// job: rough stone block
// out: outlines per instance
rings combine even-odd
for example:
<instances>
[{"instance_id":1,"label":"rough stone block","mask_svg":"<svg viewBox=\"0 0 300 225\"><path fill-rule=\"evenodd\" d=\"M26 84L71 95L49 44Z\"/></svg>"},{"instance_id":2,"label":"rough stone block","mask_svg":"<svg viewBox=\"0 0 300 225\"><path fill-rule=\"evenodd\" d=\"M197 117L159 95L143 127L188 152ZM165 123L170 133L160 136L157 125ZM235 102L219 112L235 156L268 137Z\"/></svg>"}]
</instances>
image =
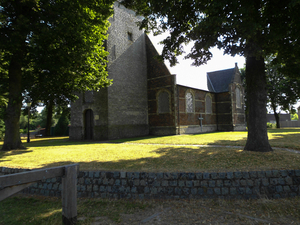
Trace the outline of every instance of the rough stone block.
<instances>
[{"instance_id":1,"label":"rough stone block","mask_svg":"<svg viewBox=\"0 0 300 225\"><path fill-rule=\"evenodd\" d=\"M164 179L161 183L161 186L165 187L169 186L169 182L165 180Z\"/></svg>"},{"instance_id":2,"label":"rough stone block","mask_svg":"<svg viewBox=\"0 0 300 225\"><path fill-rule=\"evenodd\" d=\"M289 185L293 185L293 179L289 176L288 175L285 179L286 184Z\"/></svg>"},{"instance_id":3,"label":"rough stone block","mask_svg":"<svg viewBox=\"0 0 300 225\"><path fill-rule=\"evenodd\" d=\"M265 172L263 171L257 171L258 178L265 178Z\"/></svg>"},{"instance_id":4,"label":"rough stone block","mask_svg":"<svg viewBox=\"0 0 300 225\"><path fill-rule=\"evenodd\" d=\"M135 186L139 186L140 182L140 180L139 179L135 179L133 182L134 187Z\"/></svg>"},{"instance_id":5,"label":"rough stone block","mask_svg":"<svg viewBox=\"0 0 300 225\"><path fill-rule=\"evenodd\" d=\"M234 172L234 178L239 179L243 178L242 177L242 173L240 172Z\"/></svg>"},{"instance_id":6,"label":"rough stone block","mask_svg":"<svg viewBox=\"0 0 300 225\"><path fill-rule=\"evenodd\" d=\"M223 195L227 196L229 192L229 189L226 187L224 187L220 190L222 190L222 195Z\"/></svg>"},{"instance_id":7,"label":"rough stone block","mask_svg":"<svg viewBox=\"0 0 300 225\"><path fill-rule=\"evenodd\" d=\"M263 178L265 179L262 179L262 185L265 186L269 186L269 180L267 178Z\"/></svg>"},{"instance_id":8,"label":"rough stone block","mask_svg":"<svg viewBox=\"0 0 300 225\"><path fill-rule=\"evenodd\" d=\"M210 179L210 173L203 173L203 179Z\"/></svg>"},{"instance_id":9,"label":"rough stone block","mask_svg":"<svg viewBox=\"0 0 300 225\"><path fill-rule=\"evenodd\" d=\"M192 188L191 190L191 194L194 195L196 195L198 190L196 189L198 188Z\"/></svg>"},{"instance_id":10,"label":"rough stone block","mask_svg":"<svg viewBox=\"0 0 300 225\"><path fill-rule=\"evenodd\" d=\"M249 174L251 178L257 178L257 171L250 171Z\"/></svg>"},{"instance_id":11,"label":"rough stone block","mask_svg":"<svg viewBox=\"0 0 300 225\"><path fill-rule=\"evenodd\" d=\"M224 185L223 184L223 180L217 180L216 182L216 186L219 187L223 187Z\"/></svg>"},{"instance_id":12,"label":"rough stone block","mask_svg":"<svg viewBox=\"0 0 300 225\"><path fill-rule=\"evenodd\" d=\"M278 183L278 179L276 178L270 178L270 184L273 185L277 185Z\"/></svg>"},{"instance_id":13,"label":"rough stone block","mask_svg":"<svg viewBox=\"0 0 300 225\"><path fill-rule=\"evenodd\" d=\"M174 194L177 195L181 195L182 193L182 189L178 187L177 186L174 190Z\"/></svg>"},{"instance_id":14,"label":"rough stone block","mask_svg":"<svg viewBox=\"0 0 300 225\"><path fill-rule=\"evenodd\" d=\"M279 178L280 176L280 174L278 170L272 170L272 177Z\"/></svg>"},{"instance_id":15,"label":"rough stone block","mask_svg":"<svg viewBox=\"0 0 300 225\"><path fill-rule=\"evenodd\" d=\"M174 181L169 181L169 185L173 187L176 186L177 186L177 180L172 180Z\"/></svg>"},{"instance_id":16,"label":"rough stone block","mask_svg":"<svg viewBox=\"0 0 300 225\"><path fill-rule=\"evenodd\" d=\"M247 172L242 172L242 178L247 179L251 178L250 177L249 173Z\"/></svg>"},{"instance_id":17,"label":"rough stone block","mask_svg":"<svg viewBox=\"0 0 300 225\"><path fill-rule=\"evenodd\" d=\"M198 180L193 180L193 186L196 187L200 186L200 181Z\"/></svg>"},{"instance_id":18,"label":"rough stone block","mask_svg":"<svg viewBox=\"0 0 300 225\"><path fill-rule=\"evenodd\" d=\"M171 173L164 173L164 179L171 179Z\"/></svg>"},{"instance_id":19,"label":"rough stone block","mask_svg":"<svg viewBox=\"0 0 300 225\"><path fill-rule=\"evenodd\" d=\"M198 193L197 191L198 195L204 195L204 189L202 188L198 188Z\"/></svg>"},{"instance_id":20,"label":"rough stone block","mask_svg":"<svg viewBox=\"0 0 300 225\"><path fill-rule=\"evenodd\" d=\"M246 186L245 191L246 195L251 195L252 193L252 192L251 188L247 187Z\"/></svg>"},{"instance_id":21,"label":"rough stone block","mask_svg":"<svg viewBox=\"0 0 300 225\"><path fill-rule=\"evenodd\" d=\"M240 185L242 186L246 186L247 184L246 180L242 179L240 181Z\"/></svg>"},{"instance_id":22,"label":"rough stone block","mask_svg":"<svg viewBox=\"0 0 300 225\"><path fill-rule=\"evenodd\" d=\"M190 187L188 188L193 187L193 182L191 181L186 181L186 187Z\"/></svg>"},{"instance_id":23,"label":"rough stone block","mask_svg":"<svg viewBox=\"0 0 300 225\"><path fill-rule=\"evenodd\" d=\"M190 189L188 188L183 188L182 191L184 195L189 195L190 193Z\"/></svg>"},{"instance_id":24,"label":"rough stone block","mask_svg":"<svg viewBox=\"0 0 300 225\"><path fill-rule=\"evenodd\" d=\"M184 187L185 185L185 181L183 180L179 180L178 183L179 188L180 187Z\"/></svg>"},{"instance_id":25,"label":"rough stone block","mask_svg":"<svg viewBox=\"0 0 300 225\"><path fill-rule=\"evenodd\" d=\"M208 182L206 181L201 181L201 187L208 187Z\"/></svg>"},{"instance_id":26,"label":"rough stone block","mask_svg":"<svg viewBox=\"0 0 300 225\"><path fill-rule=\"evenodd\" d=\"M189 173L188 172L187 177L189 180L193 180L195 178L195 174L193 173Z\"/></svg>"},{"instance_id":27,"label":"rough stone block","mask_svg":"<svg viewBox=\"0 0 300 225\"><path fill-rule=\"evenodd\" d=\"M178 173L174 172L175 173L171 173L171 179L178 179L179 175L178 177Z\"/></svg>"},{"instance_id":28,"label":"rough stone block","mask_svg":"<svg viewBox=\"0 0 300 225\"><path fill-rule=\"evenodd\" d=\"M226 173L222 172L220 172L218 176L219 176L219 179L225 179L226 177Z\"/></svg>"},{"instance_id":29,"label":"rough stone block","mask_svg":"<svg viewBox=\"0 0 300 225\"><path fill-rule=\"evenodd\" d=\"M207 183L209 183L209 187L215 187L216 186L216 182L211 180Z\"/></svg>"},{"instance_id":30,"label":"rough stone block","mask_svg":"<svg viewBox=\"0 0 300 225\"><path fill-rule=\"evenodd\" d=\"M207 193L209 195L213 195L214 193L214 189L212 188L207 188L206 194Z\"/></svg>"},{"instance_id":31,"label":"rough stone block","mask_svg":"<svg viewBox=\"0 0 300 225\"><path fill-rule=\"evenodd\" d=\"M201 178L202 180L202 173L196 173L195 176L196 174L196 179L200 180Z\"/></svg>"},{"instance_id":32,"label":"rough stone block","mask_svg":"<svg viewBox=\"0 0 300 225\"><path fill-rule=\"evenodd\" d=\"M116 179L114 184L117 186L120 186L121 184L121 180L120 179Z\"/></svg>"},{"instance_id":33,"label":"rough stone block","mask_svg":"<svg viewBox=\"0 0 300 225\"><path fill-rule=\"evenodd\" d=\"M289 186L283 186L283 191L286 192L291 192L291 190Z\"/></svg>"},{"instance_id":34,"label":"rough stone block","mask_svg":"<svg viewBox=\"0 0 300 225\"><path fill-rule=\"evenodd\" d=\"M226 176L228 180L229 179L233 179L234 175L233 176L233 172L227 172Z\"/></svg>"},{"instance_id":35,"label":"rough stone block","mask_svg":"<svg viewBox=\"0 0 300 225\"><path fill-rule=\"evenodd\" d=\"M265 174L267 178L273 177L272 176L272 171L265 171Z\"/></svg>"},{"instance_id":36,"label":"rough stone block","mask_svg":"<svg viewBox=\"0 0 300 225\"><path fill-rule=\"evenodd\" d=\"M285 170L280 170L280 173L282 177L284 177L288 176L288 172Z\"/></svg>"}]
</instances>

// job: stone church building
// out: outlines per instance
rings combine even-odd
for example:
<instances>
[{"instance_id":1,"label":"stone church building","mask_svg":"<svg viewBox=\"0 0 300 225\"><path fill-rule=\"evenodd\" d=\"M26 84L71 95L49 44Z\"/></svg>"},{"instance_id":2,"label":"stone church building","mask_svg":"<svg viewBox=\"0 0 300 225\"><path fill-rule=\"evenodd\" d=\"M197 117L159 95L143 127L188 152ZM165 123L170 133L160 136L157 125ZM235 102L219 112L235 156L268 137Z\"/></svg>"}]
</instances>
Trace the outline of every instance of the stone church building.
<instances>
[{"instance_id":1,"label":"stone church building","mask_svg":"<svg viewBox=\"0 0 300 225\"><path fill-rule=\"evenodd\" d=\"M158 61L154 58L158 53L146 34L137 27L136 22L141 19L136 17L134 12L116 4L114 5L115 14L110 20L109 37L106 44L106 48L110 52L108 68L109 79L113 79L113 85L98 92L90 91L79 95L77 100L71 105L71 115L70 140L102 140L151 135L166 135L185 134L218 131L228 131L245 130L245 119L243 91L239 70L236 65L231 69L207 73L207 88L202 90L176 84L176 75L172 75L164 63Z\"/></svg>"}]
</instances>

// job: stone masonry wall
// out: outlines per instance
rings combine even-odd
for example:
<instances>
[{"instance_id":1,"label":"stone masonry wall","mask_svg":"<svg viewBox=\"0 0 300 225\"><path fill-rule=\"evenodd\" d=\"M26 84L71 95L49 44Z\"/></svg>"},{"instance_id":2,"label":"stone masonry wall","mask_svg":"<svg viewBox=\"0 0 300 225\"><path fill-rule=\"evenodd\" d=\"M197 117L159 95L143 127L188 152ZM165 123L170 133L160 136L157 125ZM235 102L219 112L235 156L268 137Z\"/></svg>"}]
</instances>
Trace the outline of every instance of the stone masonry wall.
<instances>
[{"instance_id":1,"label":"stone masonry wall","mask_svg":"<svg viewBox=\"0 0 300 225\"><path fill-rule=\"evenodd\" d=\"M78 182L77 187L78 193L78 197L88 197L142 199L151 199L155 198L166 199L210 198L242 199L254 199L262 197L275 198L280 198L300 196L300 170L271 170L269 171L231 172L217 172L189 173L173 172L157 173L114 171L115 172L99 171L80 171L78 177ZM22 192L33 194L51 196L61 196L61 178L53 178L37 182ZM0 175L12 174L29 170L0 167Z\"/></svg>"}]
</instances>

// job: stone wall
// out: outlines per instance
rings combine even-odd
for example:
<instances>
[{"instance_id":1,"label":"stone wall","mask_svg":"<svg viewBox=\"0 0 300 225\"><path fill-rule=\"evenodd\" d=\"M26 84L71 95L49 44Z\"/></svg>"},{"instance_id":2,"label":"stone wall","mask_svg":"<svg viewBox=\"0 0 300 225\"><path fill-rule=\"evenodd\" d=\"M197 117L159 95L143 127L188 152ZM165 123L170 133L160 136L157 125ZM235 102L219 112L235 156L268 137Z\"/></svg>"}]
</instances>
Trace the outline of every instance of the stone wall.
<instances>
[{"instance_id":1,"label":"stone wall","mask_svg":"<svg viewBox=\"0 0 300 225\"><path fill-rule=\"evenodd\" d=\"M171 172L157 173L114 171L115 172L99 171L79 171L77 190L78 190L78 197L86 197L117 198L140 199L172 199L205 198L248 199L254 199L263 197L274 198L294 197L300 195L300 170L272 170L268 171L232 172L215 172L191 173ZM22 192L33 194L52 196L61 196L61 178L51 178L34 184ZM27 170L0 167L0 175L22 172Z\"/></svg>"}]
</instances>

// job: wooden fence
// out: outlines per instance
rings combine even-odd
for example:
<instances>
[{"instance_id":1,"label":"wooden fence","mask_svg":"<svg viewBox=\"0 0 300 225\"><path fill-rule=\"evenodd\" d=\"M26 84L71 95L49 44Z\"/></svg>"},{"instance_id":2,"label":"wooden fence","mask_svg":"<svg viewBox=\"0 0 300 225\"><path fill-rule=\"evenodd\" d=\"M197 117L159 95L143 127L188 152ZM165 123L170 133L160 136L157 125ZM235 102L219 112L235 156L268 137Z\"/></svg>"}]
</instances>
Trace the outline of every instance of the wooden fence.
<instances>
[{"instance_id":1,"label":"wooden fence","mask_svg":"<svg viewBox=\"0 0 300 225\"><path fill-rule=\"evenodd\" d=\"M72 164L70 165L43 169L25 172L7 175L0 176L0 201L1 201L25 188L30 186L37 181L57 177L62 177L62 223L68 225L77 223L77 177L79 170L79 164Z\"/></svg>"}]
</instances>

